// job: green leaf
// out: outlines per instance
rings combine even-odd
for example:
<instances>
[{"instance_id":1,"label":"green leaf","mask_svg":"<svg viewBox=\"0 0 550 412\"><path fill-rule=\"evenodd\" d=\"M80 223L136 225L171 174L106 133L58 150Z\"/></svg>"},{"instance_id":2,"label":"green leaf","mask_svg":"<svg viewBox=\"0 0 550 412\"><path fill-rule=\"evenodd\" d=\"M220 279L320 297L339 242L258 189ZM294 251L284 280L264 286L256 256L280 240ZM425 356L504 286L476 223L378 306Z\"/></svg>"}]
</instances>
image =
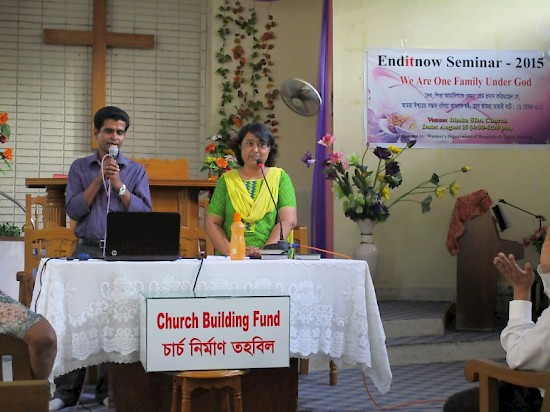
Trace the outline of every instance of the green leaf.
<instances>
[{"instance_id":1,"label":"green leaf","mask_svg":"<svg viewBox=\"0 0 550 412\"><path fill-rule=\"evenodd\" d=\"M432 196L427 196L421 203L421 207L422 213L426 213L430 211L431 209Z\"/></svg>"},{"instance_id":2,"label":"green leaf","mask_svg":"<svg viewBox=\"0 0 550 412\"><path fill-rule=\"evenodd\" d=\"M10 136L11 129L9 125L7 124L2 124L4 125L0 125L0 133L6 137L7 138L11 137Z\"/></svg>"},{"instance_id":3,"label":"green leaf","mask_svg":"<svg viewBox=\"0 0 550 412\"><path fill-rule=\"evenodd\" d=\"M431 176L430 183L434 184L435 186L439 186L439 180L440 182L439 176L435 173Z\"/></svg>"}]
</instances>

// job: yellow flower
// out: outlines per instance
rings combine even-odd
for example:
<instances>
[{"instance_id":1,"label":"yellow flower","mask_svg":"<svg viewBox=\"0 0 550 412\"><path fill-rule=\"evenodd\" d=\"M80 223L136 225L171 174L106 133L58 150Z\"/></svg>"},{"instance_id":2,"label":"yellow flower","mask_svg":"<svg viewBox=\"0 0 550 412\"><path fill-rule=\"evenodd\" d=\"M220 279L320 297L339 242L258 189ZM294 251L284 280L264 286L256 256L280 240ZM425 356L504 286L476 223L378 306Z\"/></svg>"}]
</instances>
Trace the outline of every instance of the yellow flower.
<instances>
[{"instance_id":1,"label":"yellow flower","mask_svg":"<svg viewBox=\"0 0 550 412\"><path fill-rule=\"evenodd\" d=\"M386 201L389 200L390 194L389 188L387 186L383 188L382 191L381 195Z\"/></svg>"},{"instance_id":2,"label":"yellow flower","mask_svg":"<svg viewBox=\"0 0 550 412\"><path fill-rule=\"evenodd\" d=\"M460 189L461 185L455 181L451 183L451 184L449 187L449 191L452 197L454 198L457 196Z\"/></svg>"},{"instance_id":3,"label":"yellow flower","mask_svg":"<svg viewBox=\"0 0 550 412\"><path fill-rule=\"evenodd\" d=\"M393 145L389 145L388 148L391 152L395 154L398 154L403 150Z\"/></svg>"},{"instance_id":4,"label":"yellow flower","mask_svg":"<svg viewBox=\"0 0 550 412\"><path fill-rule=\"evenodd\" d=\"M440 186L435 190L435 194L438 199L443 199L445 195L446 191L446 187L442 186Z\"/></svg>"}]
</instances>

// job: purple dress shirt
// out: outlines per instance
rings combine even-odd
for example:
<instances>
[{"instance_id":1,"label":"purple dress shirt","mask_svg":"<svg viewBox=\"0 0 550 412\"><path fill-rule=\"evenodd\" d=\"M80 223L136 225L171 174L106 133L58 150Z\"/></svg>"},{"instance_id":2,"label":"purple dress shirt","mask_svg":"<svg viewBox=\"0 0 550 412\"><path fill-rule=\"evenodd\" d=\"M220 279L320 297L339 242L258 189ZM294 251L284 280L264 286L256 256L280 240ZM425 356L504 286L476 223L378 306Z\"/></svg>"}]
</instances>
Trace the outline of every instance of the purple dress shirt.
<instances>
[{"instance_id":1,"label":"purple dress shirt","mask_svg":"<svg viewBox=\"0 0 550 412\"><path fill-rule=\"evenodd\" d=\"M75 160L70 167L67 185L65 207L66 213L76 222L75 235L80 238L95 240L100 240L105 238L107 208L107 195L102 186L89 208L84 200L84 191L98 175L101 167L101 160L97 152L93 155ZM131 199L128 211L134 212L143 211L148 212L152 210L149 186L149 180L144 167L140 164L129 159L121 153L116 160L120 167L120 179L126 186L131 195ZM113 188L111 188L109 211L126 211L124 204Z\"/></svg>"}]
</instances>

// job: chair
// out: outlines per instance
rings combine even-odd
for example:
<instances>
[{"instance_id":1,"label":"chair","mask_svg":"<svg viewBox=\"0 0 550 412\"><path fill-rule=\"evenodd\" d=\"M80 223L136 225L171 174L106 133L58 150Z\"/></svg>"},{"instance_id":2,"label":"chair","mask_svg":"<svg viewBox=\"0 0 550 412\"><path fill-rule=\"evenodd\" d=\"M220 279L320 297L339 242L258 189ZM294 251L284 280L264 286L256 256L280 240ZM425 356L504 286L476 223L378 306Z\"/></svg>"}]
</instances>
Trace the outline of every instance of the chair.
<instances>
[{"instance_id":1,"label":"chair","mask_svg":"<svg viewBox=\"0 0 550 412\"><path fill-rule=\"evenodd\" d=\"M308 230L306 226L298 226L293 229L293 240L298 246L297 251L302 254L306 254L310 251L308 249L309 243ZM330 361L329 368L329 381L331 386L337 385L337 376L338 376L336 364L332 361ZM300 358L299 363L299 374L303 375L307 375L309 372L309 358Z\"/></svg>"},{"instance_id":2,"label":"chair","mask_svg":"<svg viewBox=\"0 0 550 412\"><path fill-rule=\"evenodd\" d=\"M298 245L298 252L302 254L307 254L309 249L305 246L309 246L308 230L306 226L298 226L293 229L292 234L293 241Z\"/></svg>"},{"instance_id":3,"label":"chair","mask_svg":"<svg viewBox=\"0 0 550 412\"><path fill-rule=\"evenodd\" d=\"M0 335L0 356L11 356L12 360L12 371L13 381L4 381L4 375L3 370L0 370L2 377L0 384L0 403L2 410L19 411L48 411L48 403L50 394L49 389L49 382L46 380L33 380L28 347L24 341L7 335Z\"/></svg>"},{"instance_id":4,"label":"chair","mask_svg":"<svg viewBox=\"0 0 550 412\"><path fill-rule=\"evenodd\" d=\"M32 298L32 294L34 286L34 274L39 265L41 258L46 257L57 258L70 256L76 248L77 243L77 239L72 228L60 227L56 227L34 230L27 228L24 235L25 251L24 270L17 273L17 279L20 283L19 296L19 301L29 308Z\"/></svg>"},{"instance_id":5,"label":"chair","mask_svg":"<svg viewBox=\"0 0 550 412\"><path fill-rule=\"evenodd\" d=\"M191 400L193 391L200 388L209 389L224 390L224 398L227 403L229 400L229 393L227 389L232 389L232 408L227 404L224 410L238 412L243 412L242 395L242 386L241 377L248 372L244 370L208 370L204 371L187 371L175 374L173 378L172 401L171 412L178 412L178 403L181 403L181 412L191 412ZM178 401L181 393L181 402Z\"/></svg>"},{"instance_id":6,"label":"chair","mask_svg":"<svg viewBox=\"0 0 550 412\"><path fill-rule=\"evenodd\" d=\"M180 255L183 257L190 257L194 258L198 257L203 258L214 254L214 248L205 230L198 228L191 228L184 226L180 226Z\"/></svg>"},{"instance_id":7,"label":"chair","mask_svg":"<svg viewBox=\"0 0 550 412\"><path fill-rule=\"evenodd\" d=\"M26 194L26 211L25 209L26 218L24 227L24 231L31 230L36 230L41 229L45 227L45 220L43 211L46 203L46 196L33 196L29 194Z\"/></svg>"},{"instance_id":8,"label":"chair","mask_svg":"<svg viewBox=\"0 0 550 412\"><path fill-rule=\"evenodd\" d=\"M550 412L550 372L545 372L523 371L510 369L507 365L490 360L484 359L472 359L467 362L465 366L465 378L470 382L474 382L479 381L480 412L495 412L499 411L498 387L497 382L501 381L520 386L532 388L544 388L546 395L543 400L541 412Z\"/></svg>"}]
</instances>

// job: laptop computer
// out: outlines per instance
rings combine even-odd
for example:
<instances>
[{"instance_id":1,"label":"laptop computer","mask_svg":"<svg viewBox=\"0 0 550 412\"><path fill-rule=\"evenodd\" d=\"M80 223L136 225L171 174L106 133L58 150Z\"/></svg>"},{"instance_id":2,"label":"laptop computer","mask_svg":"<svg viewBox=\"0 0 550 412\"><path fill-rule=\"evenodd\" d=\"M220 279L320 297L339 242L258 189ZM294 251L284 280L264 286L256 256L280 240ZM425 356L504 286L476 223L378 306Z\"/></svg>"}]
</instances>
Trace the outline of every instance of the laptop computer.
<instances>
[{"instance_id":1,"label":"laptop computer","mask_svg":"<svg viewBox=\"0 0 550 412\"><path fill-rule=\"evenodd\" d=\"M180 214L173 212L109 212L107 216L107 230L105 252L105 259L111 261L142 261L165 260L177 260L180 253L179 247L180 229Z\"/></svg>"}]
</instances>

